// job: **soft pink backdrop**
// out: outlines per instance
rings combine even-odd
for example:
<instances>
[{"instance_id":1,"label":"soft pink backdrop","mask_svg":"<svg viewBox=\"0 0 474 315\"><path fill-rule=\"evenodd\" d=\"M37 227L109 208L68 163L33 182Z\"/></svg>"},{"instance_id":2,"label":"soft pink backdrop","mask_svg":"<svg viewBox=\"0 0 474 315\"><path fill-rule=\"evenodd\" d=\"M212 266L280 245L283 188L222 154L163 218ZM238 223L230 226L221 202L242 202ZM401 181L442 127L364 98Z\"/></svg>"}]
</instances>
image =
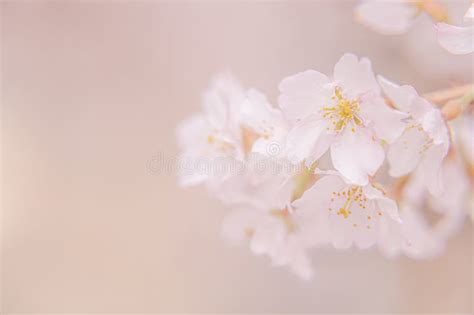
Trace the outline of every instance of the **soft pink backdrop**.
<instances>
[{"instance_id":1,"label":"soft pink backdrop","mask_svg":"<svg viewBox=\"0 0 474 315\"><path fill-rule=\"evenodd\" d=\"M315 280L306 284L284 269L271 267L267 259L253 257L247 249L230 247L219 234L220 222L228 210L208 195L203 188L180 189L172 172L152 172L149 164L159 152L170 158L177 154L174 131L178 122L199 109L201 93L214 73L229 69L247 86L258 87L276 101L278 82L285 76L311 67L328 73L343 52L351 52L371 58L375 70L394 80L413 85L423 92L472 79L472 56L451 56L436 45L429 21L425 18L406 36L383 37L355 23L352 15L353 1L328 1L307 2L248 2L80 1L62 2L1 1L2 133L2 292L3 312L373 312L472 312L472 229L468 223L462 232L450 242L446 254L432 261L417 262L405 258L387 260L375 252L351 252L319 251L313 256L316 273ZM469 4L462 0L457 7L458 16Z\"/></svg>"}]
</instances>

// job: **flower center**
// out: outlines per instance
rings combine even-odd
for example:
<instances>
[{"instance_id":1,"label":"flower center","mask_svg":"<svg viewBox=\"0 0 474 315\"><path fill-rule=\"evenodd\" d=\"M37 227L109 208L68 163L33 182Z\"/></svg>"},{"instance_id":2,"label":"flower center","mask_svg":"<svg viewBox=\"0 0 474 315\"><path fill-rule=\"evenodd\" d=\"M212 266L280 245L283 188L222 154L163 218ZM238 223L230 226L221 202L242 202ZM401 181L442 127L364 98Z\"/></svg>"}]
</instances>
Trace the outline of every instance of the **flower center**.
<instances>
[{"instance_id":1,"label":"flower center","mask_svg":"<svg viewBox=\"0 0 474 315\"><path fill-rule=\"evenodd\" d=\"M207 138L207 143L212 146L213 146L219 151L223 153L228 153L234 150L235 146L232 144L211 134L209 134Z\"/></svg>"},{"instance_id":2,"label":"flower center","mask_svg":"<svg viewBox=\"0 0 474 315\"><path fill-rule=\"evenodd\" d=\"M355 228L364 227L367 229L371 229L376 223L377 219L383 216L383 212L379 209L376 209L369 199L365 196L363 187L357 186L351 186L343 190L332 192L329 208L327 209L329 213L334 213L339 217L344 220ZM354 210L356 216L352 215ZM373 186L377 189L381 189L381 188ZM338 209L336 213L332 211ZM354 206L355 208L351 210Z\"/></svg>"},{"instance_id":3,"label":"flower center","mask_svg":"<svg viewBox=\"0 0 474 315\"><path fill-rule=\"evenodd\" d=\"M434 140L430 137L428 133L424 131L423 126L422 128L421 124L414 124L409 126L405 129L408 131L415 128L420 132L423 133L423 142L419 151L418 150L418 154L423 154L434 145ZM404 143L405 146L407 146L406 140Z\"/></svg>"},{"instance_id":4,"label":"flower center","mask_svg":"<svg viewBox=\"0 0 474 315\"><path fill-rule=\"evenodd\" d=\"M271 215L281 220L282 220L283 224L286 226L288 233L294 232L296 230L296 226L295 223L291 217L290 213L289 212L286 208L282 210L275 209L270 211Z\"/></svg>"},{"instance_id":5,"label":"flower center","mask_svg":"<svg viewBox=\"0 0 474 315\"><path fill-rule=\"evenodd\" d=\"M346 219L352 214L351 207L354 202L359 203L360 208L365 208L366 206L367 198L363 194L362 187L354 186L356 187L351 187L341 192L333 192L333 199L330 200L333 201L335 197L341 197L346 198L346 200L342 207L338 210L337 214L342 216Z\"/></svg>"},{"instance_id":6,"label":"flower center","mask_svg":"<svg viewBox=\"0 0 474 315\"><path fill-rule=\"evenodd\" d=\"M363 122L358 114L360 109L360 103L356 100L349 100L343 96L342 91L340 87L335 87L335 95L331 98L337 101L336 105L331 107L323 107L323 117L328 119L332 122L335 132L340 132L344 129L346 125L352 121L358 126L363 126ZM355 127L353 127L351 131L355 132ZM330 130L329 126L327 129Z\"/></svg>"}]
</instances>

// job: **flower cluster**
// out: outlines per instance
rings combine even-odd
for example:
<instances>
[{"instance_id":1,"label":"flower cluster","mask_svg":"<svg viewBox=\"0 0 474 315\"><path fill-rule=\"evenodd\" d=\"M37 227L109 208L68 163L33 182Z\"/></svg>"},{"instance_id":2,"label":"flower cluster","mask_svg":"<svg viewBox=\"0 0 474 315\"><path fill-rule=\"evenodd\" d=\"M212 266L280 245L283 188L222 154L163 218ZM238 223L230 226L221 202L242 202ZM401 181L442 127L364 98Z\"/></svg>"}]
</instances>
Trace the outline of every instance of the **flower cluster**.
<instances>
[{"instance_id":1,"label":"flower cluster","mask_svg":"<svg viewBox=\"0 0 474 315\"><path fill-rule=\"evenodd\" d=\"M359 22L382 34L392 35L404 33L414 24L419 17L424 15L430 17L435 24L434 30L436 31L439 44L448 51L453 54L468 54L474 52L474 26L469 26L453 25L448 13L448 8L440 2L436 0L364 0L359 4L355 10L356 17ZM474 17L474 5L473 3L464 16L464 21L471 22Z\"/></svg>"},{"instance_id":2,"label":"flower cluster","mask_svg":"<svg viewBox=\"0 0 474 315\"><path fill-rule=\"evenodd\" d=\"M412 86L401 86L373 73L370 60L346 54L336 63L332 76L310 70L284 78L279 86L278 106L273 106L262 93L253 89L246 90L228 74L217 77L204 95L202 112L184 121L176 130L183 158L196 163L206 161L215 167L202 169L197 166L193 171L179 174L181 184L187 186L203 183L211 193L233 209L223 222L222 233L234 242L247 242L253 254L269 256L274 265L287 265L302 278L309 279L313 273L308 254L310 249L331 245L339 250L354 246L363 250L376 245L385 255L392 256L402 253L414 258L430 257L440 252L446 240L464 220L466 200L469 195L469 177L463 169L465 159L452 149L450 132L443 111L419 95ZM427 209L439 217L437 221L428 220Z\"/></svg>"}]
</instances>

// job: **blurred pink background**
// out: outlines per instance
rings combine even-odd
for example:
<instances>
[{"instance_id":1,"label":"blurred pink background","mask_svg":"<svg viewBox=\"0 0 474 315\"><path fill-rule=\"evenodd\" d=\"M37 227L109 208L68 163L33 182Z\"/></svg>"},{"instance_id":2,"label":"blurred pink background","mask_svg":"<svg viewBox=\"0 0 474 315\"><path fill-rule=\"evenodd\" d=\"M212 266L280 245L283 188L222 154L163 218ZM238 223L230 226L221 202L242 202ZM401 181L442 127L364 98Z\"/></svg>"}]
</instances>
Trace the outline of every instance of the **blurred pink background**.
<instances>
[{"instance_id":1,"label":"blurred pink background","mask_svg":"<svg viewBox=\"0 0 474 315\"><path fill-rule=\"evenodd\" d=\"M245 86L261 89L276 103L278 82L285 76L311 68L329 73L343 52L350 52L371 58L375 71L391 79L416 86L420 93L472 80L473 57L449 55L436 45L430 22L422 18L408 34L389 37L379 35L354 22L352 10L356 1L326 1L306 2L191 1L187 2L143 1L138 2L114 1L1 1L2 146L2 313L97 312L339 312L380 313L384 312L473 313L472 227L468 221L462 232L450 241L445 255L430 261L414 261L406 258L386 259L376 252L322 250L314 253L315 279L310 282L301 281L284 268L272 268L267 258L253 257L246 247L231 247L220 235L220 222L228 210L206 193L204 188L180 189L172 171L149 169L153 159L160 153L170 158L176 155L175 128L178 122L199 109L201 93L214 73L230 69ZM469 5L469 1L450 1L457 19Z\"/></svg>"}]
</instances>

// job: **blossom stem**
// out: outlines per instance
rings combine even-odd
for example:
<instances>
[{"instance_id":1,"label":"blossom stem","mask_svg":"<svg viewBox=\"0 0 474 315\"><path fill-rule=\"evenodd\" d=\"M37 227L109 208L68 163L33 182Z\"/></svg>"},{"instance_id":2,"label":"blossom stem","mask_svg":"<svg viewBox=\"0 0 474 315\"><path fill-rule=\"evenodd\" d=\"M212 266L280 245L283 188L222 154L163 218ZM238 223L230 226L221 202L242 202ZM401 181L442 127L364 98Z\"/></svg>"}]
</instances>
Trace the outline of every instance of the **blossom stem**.
<instances>
[{"instance_id":1,"label":"blossom stem","mask_svg":"<svg viewBox=\"0 0 474 315\"><path fill-rule=\"evenodd\" d=\"M443 105L450 100L457 98L461 98L467 95L474 93L474 84L468 84L440 90L424 94L423 97L434 103L438 105Z\"/></svg>"},{"instance_id":2,"label":"blossom stem","mask_svg":"<svg viewBox=\"0 0 474 315\"><path fill-rule=\"evenodd\" d=\"M315 176L314 172L317 166L316 162L308 168L304 167L301 173L296 176L295 181L296 181L295 188L292 198L293 201L299 199L308 188L313 184L316 179L316 174Z\"/></svg>"}]
</instances>

